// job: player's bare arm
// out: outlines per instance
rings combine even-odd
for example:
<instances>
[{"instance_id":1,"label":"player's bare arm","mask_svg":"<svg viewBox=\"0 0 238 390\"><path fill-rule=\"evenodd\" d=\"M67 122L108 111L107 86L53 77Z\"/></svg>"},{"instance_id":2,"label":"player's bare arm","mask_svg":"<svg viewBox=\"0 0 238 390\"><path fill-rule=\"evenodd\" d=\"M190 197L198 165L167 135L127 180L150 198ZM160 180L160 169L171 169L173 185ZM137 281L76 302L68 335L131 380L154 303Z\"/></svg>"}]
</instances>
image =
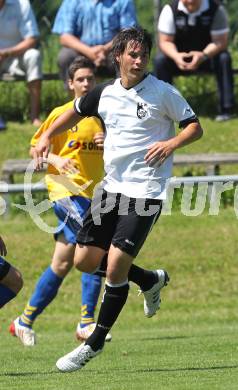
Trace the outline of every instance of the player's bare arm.
<instances>
[{"instance_id":1,"label":"player's bare arm","mask_svg":"<svg viewBox=\"0 0 238 390\"><path fill-rule=\"evenodd\" d=\"M33 155L36 165L36 169L41 169L43 165L43 159L48 157L51 140L52 137L63 132L76 125L81 119L77 113L73 109L69 109L64 113L57 118L54 122L41 136L38 143L33 151Z\"/></svg>"},{"instance_id":2,"label":"player's bare arm","mask_svg":"<svg viewBox=\"0 0 238 390\"><path fill-rule=\"evenodd\" d=\"M189 124L177 135L169 140L156 142L149 148L145 156L145 161L150 165L156 164L161 165L165 160L167 158L177 149L184 146L189 144L197 140L202 137L203 133L202 127L199 122L194 122Z\"/></svg>"}]
</instances>

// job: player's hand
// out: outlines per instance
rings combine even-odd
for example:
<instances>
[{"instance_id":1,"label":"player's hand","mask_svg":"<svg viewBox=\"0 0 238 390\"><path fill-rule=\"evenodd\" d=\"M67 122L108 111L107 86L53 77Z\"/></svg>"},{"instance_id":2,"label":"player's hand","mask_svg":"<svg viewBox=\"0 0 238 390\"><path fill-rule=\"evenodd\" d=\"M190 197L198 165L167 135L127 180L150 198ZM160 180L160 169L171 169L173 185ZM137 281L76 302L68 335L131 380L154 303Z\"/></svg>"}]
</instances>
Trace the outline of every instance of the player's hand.
<instances>
[{"instance_id":1,"label":"player's hand","mask_svg":"<svg viewBox=\"0 0 238 390\"><path fill-rule=\"evenodd\" d=\"M144 158L147 164L151 166L158 166L162 165L165 160L172 154L175 148L173 144L173 139L166 141L160 141L155 143L148 148L148 152L146 154Z\"/></svg>"},{"instance_id":2,"label":"player's hand","mask_svg":"<svg viewBox=\"0 0 238 390\"><path fill-rule=\"evenodd\" d=\"M65 174L76 174L78 171L75 165L76 164L74 160L69 158L65 158L58 156L54 156L54 160L52 163L51 161L49 162L54 164L53 165L57 168L60 173Z\"/></svg>"},{"instance_id":3,"label":"player's hand","mask_svg":"<svg viewBox=\"0 0 238 390\"><path fill-rule=\"evenodd\" d=\"M103 149L104 144L104 140L105 136L103 132L100 132L96 133L94 137L94 141L98 148L99 147L101 149Z\"/></svg>"},{"instance_id":4,"label":"player's hand","mask_svg":"<svg viewBox=\"0 0 238 390\"><path fill-rule=\"evenodd\" d=\"M2 238L1 237L0 235L0 255L5 256L6 256L7 252L6 246Z\"/></svg>"},{"instance_id":5,"label":"player's hand","mask_svg":"<svg viewBox=\"0 0 238 390\"><path fill-rule=\"evenodd\" d=\"M46 162L47 162L47 158L49 153L50 147L50 141L48 137L43 134L40 139L36 146L34 147L32 152L33 158L35 162L35 169L38 170L42 169L43 167L43 163Z\"/></svg>"}]
</instances>

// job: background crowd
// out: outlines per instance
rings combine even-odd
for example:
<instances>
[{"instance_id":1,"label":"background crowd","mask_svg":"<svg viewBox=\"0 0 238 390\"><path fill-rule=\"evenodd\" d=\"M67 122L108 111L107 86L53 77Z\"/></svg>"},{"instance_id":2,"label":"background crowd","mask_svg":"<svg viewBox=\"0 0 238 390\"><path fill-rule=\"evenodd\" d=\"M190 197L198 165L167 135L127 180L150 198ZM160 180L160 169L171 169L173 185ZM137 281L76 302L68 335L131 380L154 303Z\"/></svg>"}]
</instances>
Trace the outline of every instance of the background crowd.
<instances>
[{"instance_id":1,"label":"background crowd","mask_svg":"<svg viewBox=\"0 0 238 390\"><path fill-rule=\"evenodd\" d=\"M181 75L186 76L192 74L214 73L217 83L218 99L216 120L221 121L230 119L234 114L234 87L231 56L228 50L229 38L229 26L226 8L215 0L175 0L161 3L165 4L162 8L159 18L155 17L157 32L154 32L154 38L157 42L158 49L151 67L153 72L158 78L171 83L174 82L174 76ZM94 62L99 77L108 78L115 76L115 70L111 60L110 53L113 38L121 29L139 24L136 9L136 3L132 0L96 1L64 0L60 4L50 29L51 33L58 36L60 50L54 60L58 64L59 75L67 89L67 70L70 64L78 54L82 54ZM32 6L28 0L0 0L0 76L6 73L16 76L25 76L29 92L29 115L31 121L37 128L40 124L40 103L42 79L42 62L47 61L42 55L42 43L39 30L33 8L38 6L33 2ZM0 129L5 129L6 125L1 115L0 106Z\"/></svg>"}]
</instances>

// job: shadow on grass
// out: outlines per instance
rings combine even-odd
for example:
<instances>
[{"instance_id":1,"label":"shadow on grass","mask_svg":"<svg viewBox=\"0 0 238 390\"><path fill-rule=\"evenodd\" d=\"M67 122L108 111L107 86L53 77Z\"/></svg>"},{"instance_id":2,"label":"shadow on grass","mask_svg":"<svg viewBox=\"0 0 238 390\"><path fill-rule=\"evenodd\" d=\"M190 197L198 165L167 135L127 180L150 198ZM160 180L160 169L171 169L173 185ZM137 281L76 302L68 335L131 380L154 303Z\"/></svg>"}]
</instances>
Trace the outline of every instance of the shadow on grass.
<instances>
[{"instance_id":1,"label":"shadow on grass","mask_svg":"<svg viewBox=\"0 0 238 390\"><path fill-rule=\"evenodd\" d=\"M171 368L161 368L155 369L157 368L151 369L152 368L144 369L126 370L126 372L127 373L132 374L139 373L162 372L177 372L196 371L200 371L221 370L234 369L238 369L238 365L225 365L223 366L201 367L193 367ZM62 373L58 371L54 370L49 370L51 371L42 372L36 371L38 372L18 372L16 373L12 372L0 373L0 377L23 377L45 375L45 376L54 374L61 375L62 375ZM89 370L87 371L95 372L99 375L101 374L105 375L105 372L101 373L103 372L96 370ZM117 368L117 370L113 369L109 371L114 371L120 372L125 371L124 369Z\"/></svg>"},{"instance_id":2,"label":"shadow on grass","mask_svg":"<svg viewBox=\"0 0 238 390\"><path fill-rule=\"evenodd\" d=\"M143 337L139 339L142 341L149 341L168 340L185 339L195 337L193 336L186 336L180 335L182 336L167 336L151 337ZM135 338L133 341L134 342ZM128 341L130 341L129 339Z\"/></svg>"},{"instance_id":3,"label":"shadow on grass","mask_svg":"<svg viewBox=\"0 0 238 390\"><path fill-rule=\"evenodd\" d=\"M0 377L23 377L32 376L47 375L58 374L62 374L61 372L52 369L52 370L47 371L43 372L38 371L34 372L10 372L0 373Z\"/></svg>"},{"instance_id":4,"label":"shadow on grass","mask_svg":"<svg viewBox=\"0 0 238 390\"><path fill-rule=\"evenodd\" d=\"M186 336L188 335L170 336L161 336L155 337L157 336L151 337L143 337L139 339L142 341L150 341L169 340L173 340L198 338L211 337L217 337L219 334L219 337L226 336L227 336L227 333L214 333L212 334L205 334L195 335L197 334ZM127 340L129 341L127 342L138 340L134 338L134 339Z\"/></svg>"},{"instance_id":5,"label":"shadow on grass","mask_svg":"<svg viewBox=\"0 0 238 390\"><path fill-rule=\"evenodd\" d=\"M139 373L144 372L142 373L151 372L177 372L196 371L204 371L217 370L236 369L238 368L238 365L227 365L225 366L221 366L201 367L195 367L175 368L169 368L147 369L142 369L130 371L132 373Z\"/></svg>"}]
</instances>

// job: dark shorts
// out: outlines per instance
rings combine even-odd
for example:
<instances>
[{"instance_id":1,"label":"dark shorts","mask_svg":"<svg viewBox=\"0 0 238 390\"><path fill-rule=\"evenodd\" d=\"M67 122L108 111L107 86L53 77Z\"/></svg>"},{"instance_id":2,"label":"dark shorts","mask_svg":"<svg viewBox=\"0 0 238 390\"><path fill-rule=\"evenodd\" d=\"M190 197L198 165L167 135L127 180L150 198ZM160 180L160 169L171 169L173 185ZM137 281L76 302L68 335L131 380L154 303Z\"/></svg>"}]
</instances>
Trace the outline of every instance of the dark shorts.
<instances>
[{"instance_id":1,"label":"dark shorts","mask_svg":"<svg viewBox=\"0 0 238 390\"><path fill-rule=\"evenodd\" d=\"M144 242L148 234L159 217L162 207L162 201L155 199L147 199L129 198L121 194L112 194L103 190L100 196L96 195L97 200L93 199L92 204L85 216L82 229L78 232L77 241L79 244L95 246L108 251L111 244L125 252L131 256L136 257Z\"/></svg>"},{"instance_id":2,"label":"dark shorts","mask_svg":"<svg viewBox=\"0 0 238 390\"><path fill-rule=\"evenodd\" d=\"M11 266L5 259L0 256L0 280L2 280L8 273L11 267Z\"/></svg>"}]
</instances>

